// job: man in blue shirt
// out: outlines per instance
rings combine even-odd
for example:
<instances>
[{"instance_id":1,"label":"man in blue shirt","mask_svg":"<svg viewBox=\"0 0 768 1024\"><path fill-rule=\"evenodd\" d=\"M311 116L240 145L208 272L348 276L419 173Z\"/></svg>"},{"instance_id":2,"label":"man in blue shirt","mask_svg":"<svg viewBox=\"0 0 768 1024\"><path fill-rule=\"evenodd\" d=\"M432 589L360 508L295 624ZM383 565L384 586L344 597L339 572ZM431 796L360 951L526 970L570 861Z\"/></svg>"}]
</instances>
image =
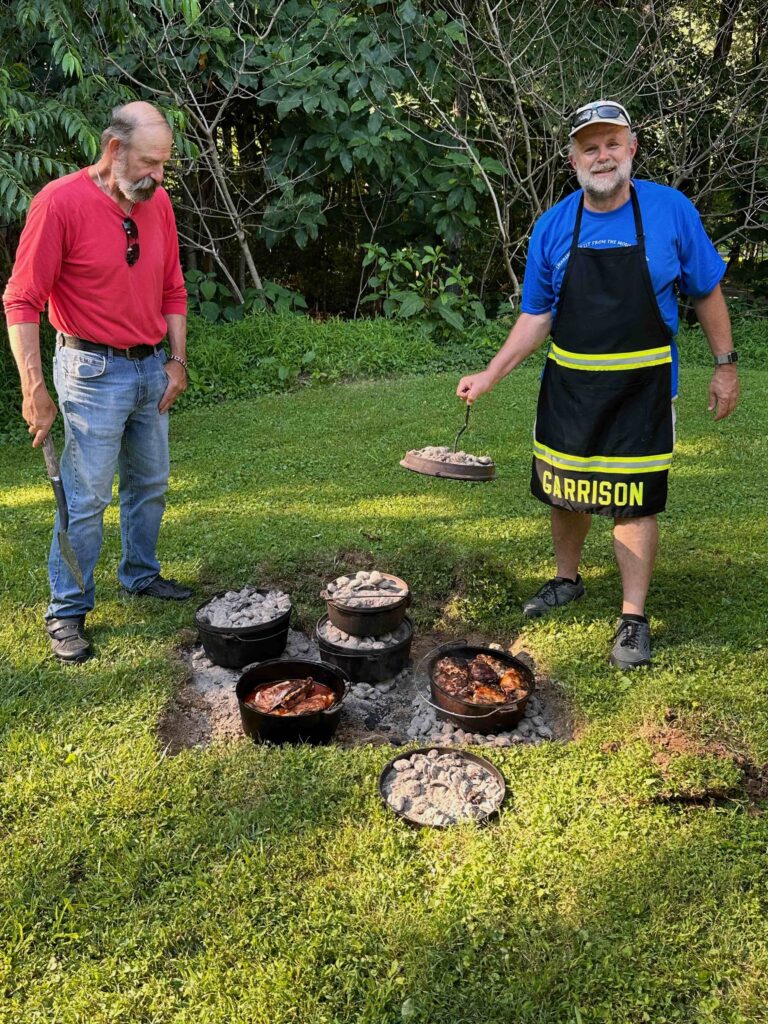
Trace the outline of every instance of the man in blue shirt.
<instances>
[{"instance_id":1,"label":"man in blue shirt","mask_svg":"<svg viewBox=\"0 0 768 1024\"><path fill-rule=\"evenodd\" d=\"M719 285L725 268L690 201L674 189L630 177L637 143L626 108L612 101L598 100L578 108L571 122L569 159L581 188L544 214L534 227L529 248L520 315L504 345L483 372L462 378L456 393L470 403L489 390L552 335L537 405L531 487L535 496L550 507L557 572L522 608L527 616L537 617L586 594L577 568L593 513L614 518L614 549L623 584L623 604L609 660L623 670L651 663L651 645L645 605L658 543L657 513L664 510L674 441L673 402L677 387L677 288L690 296L716 361L709 391L709 407L718 421L731 414L738 400L738 383L728 313Z\"/></svg>"}]
</instances>

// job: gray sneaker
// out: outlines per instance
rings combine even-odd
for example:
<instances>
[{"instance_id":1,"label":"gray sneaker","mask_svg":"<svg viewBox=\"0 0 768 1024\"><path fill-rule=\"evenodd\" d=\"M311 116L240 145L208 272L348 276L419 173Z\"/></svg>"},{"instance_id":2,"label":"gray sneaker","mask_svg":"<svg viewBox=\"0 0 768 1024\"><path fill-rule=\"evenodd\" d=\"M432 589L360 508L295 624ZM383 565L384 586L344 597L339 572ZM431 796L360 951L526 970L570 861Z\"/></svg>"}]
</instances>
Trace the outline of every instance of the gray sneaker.
<instances>
[{"instance_id":1,"label":"gray sneaker","mask_svg":"<svg viewBox=\"0 0 768 1024\"><path fill-rule=\"evenodd\" d=\"M77 663L86 660L92 653L91 645L84 635L85 615L70 617L55 617L47 620L45 624L49 636L53 654L61 661L67 663Z\"/></svg>"},{"instance_id":2,"label":"gray sneaker","mask_svg":"<svg viewBox=\"0 0 768 1024\"><path fill-rule=\"evenodd\" d=\"M620 618L613 638L614 642L609 660L611 664L623 670L628 670L643 666L651 665L651 643L650 628L648 623Z\"/></svg>"},{"instance_id":3,"label":"gray sneaker","mask_svg":"<svg viewBox=\"0 0 768 1024\"><path fill-rule=\"evenodd\" d=\"M586 592L581 576L577 574L576 583L560 577L552 578L544 584L534 596L523 604L523 612L526 617L533 618L540 617L550 612L555 608L583 598Z\"/></svg>"}]
</instances>

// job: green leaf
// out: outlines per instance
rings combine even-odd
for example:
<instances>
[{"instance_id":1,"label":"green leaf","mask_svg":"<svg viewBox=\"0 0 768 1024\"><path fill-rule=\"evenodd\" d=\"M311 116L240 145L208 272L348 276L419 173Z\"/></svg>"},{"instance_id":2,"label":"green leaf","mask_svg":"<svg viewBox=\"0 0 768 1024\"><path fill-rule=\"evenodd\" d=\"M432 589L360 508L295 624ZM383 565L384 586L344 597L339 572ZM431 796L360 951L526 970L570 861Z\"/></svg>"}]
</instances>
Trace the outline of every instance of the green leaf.
<instances>
[{"instance_id":1,"label":"green leaf","mask_svg":"<svg viewBox=\"0 0 768 1024\"><path fill-rule=\"evenodd\" d=\"M290 111L302 105L303 100L303 93L299 89L281 98L277 105L277 116L281 121Z\"/></svg>"},{"instance_id":2,"label":"green leaf","mask_svg":"<svg viewBox=\"0 0 768 1024\"><path fill-rule=\"evenodd\" d=\"M463 319L459 313L439 301L434 304L434 308L442 318L452 327L458 331L463 332L465 327Z\"/></svg>"},{"instance_id":3,"label":"green leaf","mask_svg":"<svg viewBox=\"0 0 768 1024\"><path fill-rule=\"evenodd\" d=\"M412 0L406 0L398 9L398 17L399 21L406 25L411 25L418 19L418 12L411 1Z\"/></svg>"},{"instance_id":4,"label":"green leaf","mask_svg":"<svg viewBox=\"0 0 768 1024\"><path fill-rule=\"evenodd\" d=\"M200 292L205 300L211 300L215 297L217 290L217 286L215 282L210 280L205 280L200 285Z\"/></svg>"},{"instance_id":5,"label":"green leaf","mask_svg":"<svg viewBox=\"0 0 768 1024\"><path fill-rule=\"evenodd\" d=\"M422 298L416 292L409 292L402 302L398 311L398 317L407 318L412 316L424 309L425 304Z\"/></svg>"},{"instance_id":6,"label":"green leaf","mask_svg":"<svg viewBox=\"0 0 768 1024\"><path fill-rule=\"evenodd\" d=\"M502 164L497 160L489 157L485 157L480 160L481 165L486 172L500 176L504 176L506 172Z\"/></svg>"},{"instance_id":7,"label":"green leaf","mask_svg":"<svg viewBox=\"0 0 768 1024\"><path fill-rule=\"evenodd\" d=\"M218 320L220 313L220 309L219 305L213 302L203 302L200 307L200 311L203 317L213 323Z\"/></svg>"}]
</instances>

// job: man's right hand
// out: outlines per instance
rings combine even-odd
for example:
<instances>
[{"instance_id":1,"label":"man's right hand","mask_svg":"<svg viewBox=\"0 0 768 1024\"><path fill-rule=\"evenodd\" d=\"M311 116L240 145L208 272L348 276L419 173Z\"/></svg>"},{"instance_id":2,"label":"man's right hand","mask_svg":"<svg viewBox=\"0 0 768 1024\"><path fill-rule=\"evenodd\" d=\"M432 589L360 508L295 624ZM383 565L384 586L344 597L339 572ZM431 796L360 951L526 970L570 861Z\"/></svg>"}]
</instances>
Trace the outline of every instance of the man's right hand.
<instances>
[{"instance_id":1,"label":"man's right hand","mask_svg":"<svg viewBox=\"0 0 768 1024\"><path fill-rule=\"evenodd\" d=\"M460 381L456 391L457 396L471 405L476 399L493 388L495 381L487 370L476 374L463 377Z\"/></svg>"},{"instance_id":2,"label":"man's right hand","mask_svg":"<svg viewBox=\"0 0 768 1024\"><path fill-rule=\"evenodd\" d=\"M29 432L33 437L32 443L34 448L42 445L58 413L57 407L51 398L44 383L42 382L23 395L22 410L22 415L29 428Z\"/></svg>"}]
</instances>

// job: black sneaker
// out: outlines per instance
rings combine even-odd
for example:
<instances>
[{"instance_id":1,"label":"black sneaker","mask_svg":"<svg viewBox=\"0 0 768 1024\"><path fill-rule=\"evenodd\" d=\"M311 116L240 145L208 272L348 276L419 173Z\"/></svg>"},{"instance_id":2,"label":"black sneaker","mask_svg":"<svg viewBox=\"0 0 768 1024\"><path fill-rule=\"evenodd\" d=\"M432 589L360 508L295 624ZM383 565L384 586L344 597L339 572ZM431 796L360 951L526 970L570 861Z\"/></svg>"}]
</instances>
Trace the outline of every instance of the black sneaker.
<instances>
[{"instance_id":1,"label":"black sneaker","mask_svg":"<svg viewBox=\"0 0 768 1024\"><path fill-rule=\"evenodd\" d=\"M619 621L613 638L614 642L609 659L611 664L623 670L630 670L638 667L650 665L651 661L651 641L649 622L626 619L622 617Z\"/></svg>"},{"instance_id":2,"label":"black sneaker","mask_svg":"<svg viewBox=\"0 0 768 1024\"><path fill-rule=\"evenodd\" d=\"M49 636L53 653L58 659L66 663L76 663L84 661L91 655L92 651L91 645L84 635L85 616L52 618L46 621L45 625Z\"/></svg>"},{"instance_id":3,"label":"black sneaker","mask_svg":"<svg viewBox=\"0 0 768 1024\"><path fill-rule=\"evenodd\" d=\"M533 618L540 617L550 612L555 608L583 598L586 592L581 576L577 575L576 582L560 577L556 577L546 582L533 597L523 604L523 612L526 617Z\"/></svg>"},{"instance_id":4,"label":"black sneaker","mask_svg":"<svg viewBox=\"0 0 768 1024\"><path fill-rule=\"evenodd\" d=\"M152 597L163 600L185 601L193 595L193 590L180 584L174 579L166 579L159 575L149 584L140 590L127 592L144 597Z\"/></svg>"}]
</instances>

